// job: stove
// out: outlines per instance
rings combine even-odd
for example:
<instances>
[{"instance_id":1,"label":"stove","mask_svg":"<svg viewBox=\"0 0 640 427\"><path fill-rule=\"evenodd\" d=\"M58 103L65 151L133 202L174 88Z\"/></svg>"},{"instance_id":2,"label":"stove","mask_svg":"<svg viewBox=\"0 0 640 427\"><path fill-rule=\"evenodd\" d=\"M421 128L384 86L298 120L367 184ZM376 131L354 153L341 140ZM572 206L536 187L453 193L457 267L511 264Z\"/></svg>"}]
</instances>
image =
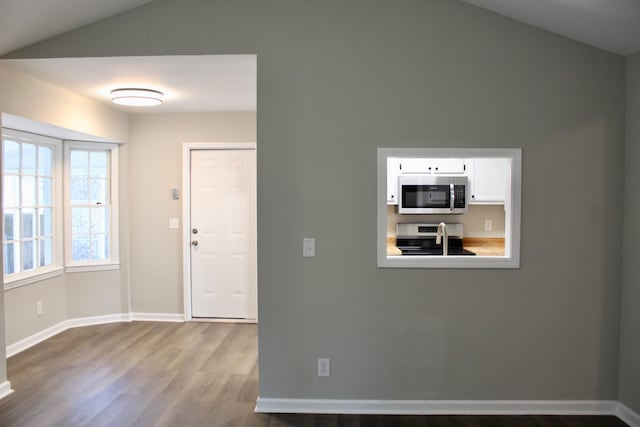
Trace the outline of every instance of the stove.
<instances>
[{"instance_id":1,"label":"stove","mask_svg":"<svg viewBox=\"0 0 640 427\"><path fill-rule=\"evenodd\" d=\"M443 245L436 243L437 237L437 232L439 224L431 223L402 223L396 225L396 245L401 251L403 255L428 255L443 256ZM447 223L446 226L448 238L448 255L467 255L472 256L477 254L463 248L463 224L455 223Z\"/></svg>"}]
</instances>

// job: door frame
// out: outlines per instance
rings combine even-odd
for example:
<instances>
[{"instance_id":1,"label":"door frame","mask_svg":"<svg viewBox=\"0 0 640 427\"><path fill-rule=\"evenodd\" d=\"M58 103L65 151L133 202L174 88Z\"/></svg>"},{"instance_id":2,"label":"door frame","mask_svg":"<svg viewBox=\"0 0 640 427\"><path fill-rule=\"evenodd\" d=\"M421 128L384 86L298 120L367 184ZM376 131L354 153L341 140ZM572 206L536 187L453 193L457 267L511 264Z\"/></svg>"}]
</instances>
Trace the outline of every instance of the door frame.
<instances>
[{"instance_id":1,"label":"door frame","mask_svg":"<svg viewBox=\"0 0 640 427\"><path fill-rule=\"evenodd\" d=\"M253 287L251 296L254 309L255 319L233 319L211 318L193 318L192 313L191 272L191 247L189 243L191 240L191 208L191 152L198 150L257 150L256 142L233 143L215 142L207 142L191 143L185 142L182 146L182 187L183 191L182 204L182 226L183 276L183 287L184 321L193 321L227 322L240 323L258 323L257 292L257 270L254 275L256 279ZM256 271L257 269L257 245L254 244L256 260ZM257 224L253 225L257 234ZM257 244L257 235L253 237ZM255 219L257 221L257 205Z\"/></svg>"}]
</instances>

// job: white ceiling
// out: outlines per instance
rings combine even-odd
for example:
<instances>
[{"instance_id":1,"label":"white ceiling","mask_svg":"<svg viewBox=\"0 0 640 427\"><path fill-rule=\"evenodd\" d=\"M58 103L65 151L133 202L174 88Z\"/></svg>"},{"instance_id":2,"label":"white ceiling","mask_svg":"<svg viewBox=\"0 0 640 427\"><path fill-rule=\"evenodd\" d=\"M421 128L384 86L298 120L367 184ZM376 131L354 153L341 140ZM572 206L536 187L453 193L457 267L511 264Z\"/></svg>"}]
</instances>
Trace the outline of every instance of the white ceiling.
<instances>
[{"instance_id":1,"label":"white ceiling","mask_svg":"<svg viewBox=\"0 0 640 427\"><path fill-rule=\"evenodd\" d=\"M120 57L90 58L19 59L15 60L0 60L0 64L13 68L72 91L130 113L143 112L204 112L227 111L257 111L257 57L253 55L203 55L198 56ZM110 102L110 91L116 88L133 88L139 87L159 90L165 94L165 101L161 106L147 108L119 106Z\"/></svg>"},{"instance_id":2,"label":"white ceiling","mask_svg":"<svg viewBox=\"0 0 640 427\"><path fill-rule=\"evenodd\" d=\"M640 0L462 0L467 2L529 24L564 36L601 49L626 56L640 51Z\"/></svg>"}]
</instances>

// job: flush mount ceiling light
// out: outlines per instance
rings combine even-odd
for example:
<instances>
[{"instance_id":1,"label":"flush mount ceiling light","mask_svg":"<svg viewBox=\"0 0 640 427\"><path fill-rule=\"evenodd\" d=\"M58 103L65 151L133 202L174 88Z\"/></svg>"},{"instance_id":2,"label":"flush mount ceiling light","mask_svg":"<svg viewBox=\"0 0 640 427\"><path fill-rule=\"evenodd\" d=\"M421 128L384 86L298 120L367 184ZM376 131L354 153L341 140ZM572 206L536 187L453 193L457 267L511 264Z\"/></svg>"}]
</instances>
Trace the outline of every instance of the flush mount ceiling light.
<instances>
[{"instance_id":1,"label":"flush mount ceiling light","mask_svg":"<svg viewBox=\"0 0 640 427\"><path fill-rule=\"evenodd\" d=\"M122 88L118 89L111 90L111 96L112 102L120 105L140 107L147 106L156 106L162 104L164 95L162 92L156 90L139 88Z\"/></svg>"}]
</instances>

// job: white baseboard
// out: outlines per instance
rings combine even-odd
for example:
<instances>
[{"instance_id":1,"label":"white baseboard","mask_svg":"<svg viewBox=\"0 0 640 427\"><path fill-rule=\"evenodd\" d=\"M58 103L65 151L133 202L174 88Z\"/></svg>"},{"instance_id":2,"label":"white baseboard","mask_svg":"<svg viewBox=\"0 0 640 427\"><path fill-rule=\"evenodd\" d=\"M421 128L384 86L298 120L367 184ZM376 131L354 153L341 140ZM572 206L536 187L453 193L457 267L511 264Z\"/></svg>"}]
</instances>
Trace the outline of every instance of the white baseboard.
<instances>
[{"instance_id":1,"label":"white baseboard","mask_svg":"<svg viewBox=\"0 0 640 427\"><path fill-rule=\"evenodd\" d=\"M183 314L163 313L131 313L130 316L132 321L146 321L169 322L185 322L185 318Z\"/></svg>"},{"instance_id":2,"label":"white baseboard","mask_svg":"<svg viewBox=\"0 0 640 427\"><path fill-rule=\"evenodd\" d=\"M188 321L207 323L224 323L247 324L257 324L257 319L246 319L224 318L204 318L192 317Z\"/></svg>"},{"instance_id":3,"label":"white baseboard","mask_svg":"<svg viewBox=\"0 0 640 427\"><path fill-rule=\"evenodd\" d=\"M259 397L257 401L256 412L265 413L320 413L343 414L380 414L425 415L454 415L458 414L477 415L489 414L494 415L531 415L536 414L559 415L598 415L603 414L614 415L619 402L613 401L486 401L418 400L338 400L316 399L277 399Z\"/></svg>"},{"instance_id":4,"label":"white baseboard","mask_svg":"<svg viewBox=\"0 0 640 427\"><path fill-rule=\"evenodd\" d=\"M6 357L9 358L31 347L68 329L64 321L63 321L44 330L11 344L6 346Z\"/></svg>"},{"instance_id":5,"label":"white baseboard","mask_svg":"<svg viewBox=\"0 0 640 427\"><path fill-rule=\"evenodd\" d=\"M11 383L8 381L4 381L0 386L0 399L2 399L7 396L14 392L14 391L11 387Z\"/></svg>"},{"instance_id":6,"label":"white baseboard","mask_svg":"<svg viewBox=\"0 0 640 427\"><path fill-rule=\"evenodd\" d=\"M6 354L7 358L19 353L35 345L68 329L78 327L119 322L142 321L159 321L184 322L184 316L180 314L146 313L118 313L116 314L68 319L39 332L14 343L6 347Z\"/></svg>"},{"instance_id":7,"label":"white baseboard","mask_svg":"<svg viewBox=\"0 0 640 427\"><path fill-rule=\"evenodd\" d=\"M617 417L626 423L631 427L640 427L640 415L636 413L622 403L619 402L616 409L615 414Z\"/></svg>"},{"instance_id":8,"label":"white baseboard","mask_svg":"<svg viewBox=\"0 0 640 427\"><path fill-rule=\"evenodd\" d=\"M118 314L105 315L79 318L68 319L61 323L66 325L65 331L67 329L78 327L95 325L112 323L125 322L131 321L129 315L127 314L118 313Z\"/></svg>"}]
</instances>

